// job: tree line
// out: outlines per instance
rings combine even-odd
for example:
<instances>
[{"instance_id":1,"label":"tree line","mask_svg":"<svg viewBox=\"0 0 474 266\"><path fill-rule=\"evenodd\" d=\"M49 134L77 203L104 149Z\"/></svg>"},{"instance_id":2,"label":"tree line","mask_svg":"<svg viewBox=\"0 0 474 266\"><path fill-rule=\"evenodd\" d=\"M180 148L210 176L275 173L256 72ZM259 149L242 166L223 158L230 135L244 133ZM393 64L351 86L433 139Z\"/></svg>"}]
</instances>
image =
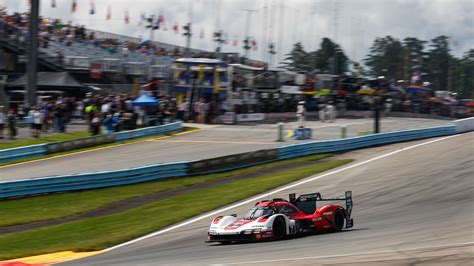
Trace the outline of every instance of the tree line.
<instances>
[{"instance_id":1,"label":"tree line","mask_svg":"<svg viewBox=\"0 0 474 266\"><path fill-rule=\"evenodd\" d=\"M286 55L281 67L291 71L310 73L325 73L341 75L350 71L354 76L373 77L384 76L387 80L395 82L403 80L402 85L409 85L412 76L419 76L420 80L430 82L430 87L434 90L447 90L458 93L461 98L474 98L474 49L468 50L460 59L451 54L450 39L446 36L438 36L429 41L421 40L414 37L408 37L401 40L390 36L376 38L362 62L354 62L346 55L341 47L328 38L323 38L318 50L311 52L305 51L301 43L295 43L290 53Z\"/></svg>"}]
</instances>

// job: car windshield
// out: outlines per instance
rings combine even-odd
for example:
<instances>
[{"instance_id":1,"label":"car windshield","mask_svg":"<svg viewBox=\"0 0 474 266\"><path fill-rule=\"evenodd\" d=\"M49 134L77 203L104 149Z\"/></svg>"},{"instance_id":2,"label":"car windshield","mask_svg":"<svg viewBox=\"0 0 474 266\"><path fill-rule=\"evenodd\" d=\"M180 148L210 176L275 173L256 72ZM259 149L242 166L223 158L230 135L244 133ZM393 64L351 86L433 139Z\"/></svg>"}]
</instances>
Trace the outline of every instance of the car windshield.
<instances>
[{"instance_id":1,"label":"car windshield","mask_svg":"<svg viewBox=\"0 0 474 266\"><path fill-rule=\"evenodd\" d=\"M266 207L253 207L244 217L244 219L254 219L258 218L262 216L273 214L273 212L272 208Z\"/></svg>"}]
</instances>

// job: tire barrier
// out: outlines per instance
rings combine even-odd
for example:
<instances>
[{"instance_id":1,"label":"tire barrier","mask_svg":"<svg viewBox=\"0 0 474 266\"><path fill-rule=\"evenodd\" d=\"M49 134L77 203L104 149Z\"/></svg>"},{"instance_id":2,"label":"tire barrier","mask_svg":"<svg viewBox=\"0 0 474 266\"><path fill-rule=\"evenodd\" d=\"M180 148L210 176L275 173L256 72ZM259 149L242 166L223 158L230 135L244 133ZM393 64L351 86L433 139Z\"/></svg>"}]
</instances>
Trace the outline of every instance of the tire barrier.
<instances>
[{"instance_id":1,"label":"tire barrier","mask_svg":"<svg viewBox=\"0 0 474 266\"><path fill-rule=\"evenodd\" d=\"M64 152L73 150L101 145L115 142L115 135L111 134L112 135L102 135L68 141L46 144L45 145L46 154L51 154L60 152Z\"/></svg>"},{"instance_id":2,"label":"tire barrier","mask_svg":"<svg viewBox=\"0 0 474 266\"><path fill-rule=\"evenodd\" d=\"M160 179L168 177L179 177L194 174L201 174L224 171L274 161L321 153L326 153L351 150L385 144L456 134L456 123L450 125L437 127L384 133L341 139L325 141L317 141L246 153L188 162L180 162L154 165L122 170L82 174L58 176L0 182L0 199L23 196L27 196L55 192L61 192L113 186L129 184Z\"/></svg>"},{"instance_id":3,"label":"tire barrier","mask_svg":"<svg viewBox=\"0 0 474 266\"><path fill-rule=\"evenodd\" d=\"M269 149L267 150L262 150L220 157L189 162L188 165L188 174L200 174L216 172L229 170L259 164L266 162L273 161L278 159L278 151L274 149Z\"/></svg>"},{"instance_id":4,"label":"tire barrier","mask_svg":"<svg viewBox=\"0 0 474 266\"><path fill-rule=\"evenodd\" d=\"M119 132L109 135L102 135L91 137L62 142L35 145L9 149L0 150L0 163L35 157L40 156L77 149L95 146L108 143L119 142L152 136L155 135L171 133L179 131L182 129L182 122L175 122L169 124L127 131Z\"/></svg>"}]
</instances>

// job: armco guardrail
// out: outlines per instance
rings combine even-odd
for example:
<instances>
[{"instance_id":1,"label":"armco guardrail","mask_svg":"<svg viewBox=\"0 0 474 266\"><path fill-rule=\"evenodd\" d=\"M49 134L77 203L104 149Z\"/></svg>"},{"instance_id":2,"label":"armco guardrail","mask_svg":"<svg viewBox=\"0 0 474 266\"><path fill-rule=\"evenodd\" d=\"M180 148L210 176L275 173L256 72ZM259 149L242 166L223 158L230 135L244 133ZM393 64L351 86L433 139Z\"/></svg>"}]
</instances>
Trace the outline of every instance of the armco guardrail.
<instances>
[{"instance_id":1,"label":"armco guardrail","mask_svg":"<svg viewBox=\"0 0 474 266\"><path fill-rule=\"evenodd\" d=\"M472 118L468 118L457 120L453 123L456 125L456 133L461 133L470 131L474 131L474 117L470 117Z\"/></svg>"},{"instance_id":2,"label":"armco guardrail","mask_svg":"<svg viewBox=\"0 0 474 266\"><path fill-rule=\"evenodd\" d=\"M333 152L349 150L373 146L382 144L386 144L411 140L440 136L455 134L457 128L453 125L449 125L447 126L435 127L431 128L408 130L376 134L362 136L343 139L324 141L319 141L301 144L291 145L278 148L279 154L278 159L287 159L312 154Z\"/></svg>"},{"instance_id":3,"label":"armco guardrail","mask_svg":"<svg viewBox=\"0 0 474 266\"><path fill-rule=\"evenodd\" d=\"M0 198L5 198L22 196L56 192L61 192L75 190L79 190L129 184L159 179L169 177L178 177L187 175L187 162L179 163L161 164L124 170L105 172L58 176L41 178L29 179L10 182L0 182Z\"/></svg>"},{"instance_id":4,"label":"armco guardrail","mask_svg":"<svg viewBox=\"0 0 474 266\"><path fill-rule=\"evenodd\" d=\"M45 147L44 143L39 145L25 146L23 147L0 150L0 162L5 162L17 160L21 159L34 157L38 156L45 155Z\"/></svg>"},{"instance_id":5,"label":"armco guardrail","mask_svg":"<svg viewBox=\"0 0 474 266\"><path fill-rule=\"evenodd\" d=\"M7 198L40 194L45 193L69 191L112 186L129 184L160 179L168 177L177 177L195 174L223 171L260 163L314 154L349 150L404 141L456 134L456 123L445 126L401 131L377 134L351 138L325 141L318 141L293 145L238 155L187 162L168 163L116 171L48 177L13 181L0 182L0 198ZM258 159L252 163L251 158Z\"/></svg>"},{"instance_id":6,"label":"armco guardrail","mask_svg":"<svg viewBox=\"0 0 474 266\"><path fill-rule=\"evenodd\" d=\"M154 135L170 133L178 131L182 129L182 122L175 122L169 124L127 131L119 132L109 135L103 135L56 143L42 144L16 148L0 150L0 162L6 162L46 155L49 154L83 148L101 144L126 141L150 136Z\"/></svg>"}]
</instances>

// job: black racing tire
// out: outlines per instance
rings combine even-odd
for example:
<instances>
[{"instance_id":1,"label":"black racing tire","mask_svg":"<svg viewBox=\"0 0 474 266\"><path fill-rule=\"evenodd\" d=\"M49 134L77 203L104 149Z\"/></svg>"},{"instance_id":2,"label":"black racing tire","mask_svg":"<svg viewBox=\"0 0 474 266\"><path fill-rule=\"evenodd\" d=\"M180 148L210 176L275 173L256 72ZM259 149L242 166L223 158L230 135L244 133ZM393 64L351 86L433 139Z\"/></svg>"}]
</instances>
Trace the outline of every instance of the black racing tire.
<instances>
[{"instance_id":1,"label":"black racing tire","mask_svg":"<svg viewBox=\"0 0 474 266\"><path fill-rule=\"evenodd\" d=\"M337 209L334 213L333 221L334 225L333 231L338 232L342 231L342 230L344 226L344 214L342 210L341 209Z\"/></svg>"},{"instance_id":2,"label":"black racing tire","mask_svg":"<svg viewBox=\"0 0 474 266\"><path fill-rule=\"evenodd\" d=\"M273 223L273 239L275 240L279 240L284 238L286 234L286 224L284 219L280 216L276 218Z\"/></svg>"}]
</instances>

